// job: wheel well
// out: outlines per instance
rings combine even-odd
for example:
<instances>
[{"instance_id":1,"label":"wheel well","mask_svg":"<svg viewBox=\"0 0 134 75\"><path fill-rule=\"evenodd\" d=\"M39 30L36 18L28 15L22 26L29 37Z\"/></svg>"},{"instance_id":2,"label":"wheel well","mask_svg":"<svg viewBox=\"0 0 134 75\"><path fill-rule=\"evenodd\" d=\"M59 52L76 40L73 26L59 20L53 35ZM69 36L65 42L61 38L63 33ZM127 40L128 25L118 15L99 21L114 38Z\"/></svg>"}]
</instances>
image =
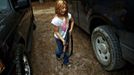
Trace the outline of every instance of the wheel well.
<instances>
[{"instance_id":1,"label":"wheel well","mask_svg":"<svg viewBox=\"0 0 134 75\"><path fill-rule=\"evenodd\" d=\"M89 29L91 34L93 30L93 29L97 27L98 26L104 25L108 25L114 28L112 28L112 29L115 34L119 40L119 36L117 32L116 31L115 27L110 25L112 24L109 20L99 17L96 18L93 18L90 22L90 26Z\"/></svg>"},{"instance_id":2,"label":"wheel well","mask_svg":"<svg viewBox=\"0 0 134 75\"><path fill-rule=\"evenodd\" d=\"M109 22L102 18L93 18L90 22L90 28L89 29L91 34L93 30L93 29L97 27L97 26L106 25L111 25L107 23Z\"/></svg>"}]
</instances>

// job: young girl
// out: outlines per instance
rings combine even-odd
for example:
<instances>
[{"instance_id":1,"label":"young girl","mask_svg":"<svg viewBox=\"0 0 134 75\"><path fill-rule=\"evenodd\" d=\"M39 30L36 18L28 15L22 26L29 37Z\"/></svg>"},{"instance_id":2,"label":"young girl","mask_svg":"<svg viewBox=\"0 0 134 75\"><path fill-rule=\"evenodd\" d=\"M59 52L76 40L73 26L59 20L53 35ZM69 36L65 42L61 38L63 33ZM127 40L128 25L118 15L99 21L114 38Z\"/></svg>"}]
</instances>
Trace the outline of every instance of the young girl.
<instances>
[{"instance_id":1,"label":"young girl","mask_svg":"<svg viewBox=\"0 0 134 75\"><path fill-rule=\"evenodd\" d=\"M72 22L70 23L70 27L69 34L73 33L72 32L72 30L74 25L74 21L70 13L68 13L68 6L66 1L62 0L58 0L56 3L55 10L55 15L51 22L54 26L54 36L57 44L56 55L57 59L60 59L62 54L63 54L64 51L63 63L63 64L68 65L69 65L69 57L67 49L65 52L64 49L65 44L67 47L68 45L66 45L66 44L67 40L66 33L67 35L67 31L69 27L69 22Z\"/></svg>"}]
</instances>

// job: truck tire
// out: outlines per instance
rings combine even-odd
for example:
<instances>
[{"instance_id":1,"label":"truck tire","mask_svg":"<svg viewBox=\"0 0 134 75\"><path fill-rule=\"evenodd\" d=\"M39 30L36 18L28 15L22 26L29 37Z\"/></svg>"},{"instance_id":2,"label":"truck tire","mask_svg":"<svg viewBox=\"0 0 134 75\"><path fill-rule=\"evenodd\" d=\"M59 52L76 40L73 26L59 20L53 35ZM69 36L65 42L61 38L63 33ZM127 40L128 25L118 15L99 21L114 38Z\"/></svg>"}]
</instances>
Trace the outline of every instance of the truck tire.
<instances>
[{"instance_id":1,"label":"truck tire","mask_svg":"<svg viewBox=\"0 0 134 75\"><path fill-rule=\"evenodd\" d=\"M23 49L25 49L23 45L22 44L18 44L20 45L17 45L16 52L16 75L32 75L31 68L31 66L30 66L28 58L24 51L26 51Z\"/></svg>"},{"instance_id":2,"label":"truck tire","mask_svg":"<svg viewBox=\"0 0 134 75\"><path fill-rule=\"evenodd\" d=\"M124 65L124 61L123 61L121 52L120 45L119 41L113 30L113 27L108 26L106 25L102 25L104 26L99 26L94 29L91 36L91 41L95 55L99 62L105 70L110 71L122 68Z\"/></svg>"}]
</instances>

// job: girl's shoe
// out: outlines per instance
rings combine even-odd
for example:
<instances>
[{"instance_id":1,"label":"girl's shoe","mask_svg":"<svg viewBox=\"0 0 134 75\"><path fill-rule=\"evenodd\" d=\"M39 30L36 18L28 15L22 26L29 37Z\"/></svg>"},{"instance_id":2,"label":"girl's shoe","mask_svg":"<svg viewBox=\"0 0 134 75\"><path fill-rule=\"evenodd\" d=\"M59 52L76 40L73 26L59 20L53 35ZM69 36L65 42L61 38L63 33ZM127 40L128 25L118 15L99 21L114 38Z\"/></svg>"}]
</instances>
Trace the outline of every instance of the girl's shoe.
<instances>
[{"instance_id":1,"label":"girl's shoe","mask_svg":"<svg viewBox=\"0 0 134 75\"><path fill-rule=\"evenodd\" d=\"M59 61L63 59L62 58L57 57L55 58Z\"/></svg>"},{"instance_id":2,"label":"girl's shoe","mask_svg":"<svg viewBox=\"0 0 134 75\"><path fill-rule=\"evenodd\" d=\"M64 65L69 68L72 66L71 63L66 63L68 64L61 64Z\"/></svg>"},{"instance_id":3,"label":"girl's shoe","mask_svg":"<svg viewBox=\"0 0 134 75\"><path fill-rule=\"evenodd\" d=\"M71 66L71 64L69 63L65 65L70 68Z\"/></svg>"}]
</instances>

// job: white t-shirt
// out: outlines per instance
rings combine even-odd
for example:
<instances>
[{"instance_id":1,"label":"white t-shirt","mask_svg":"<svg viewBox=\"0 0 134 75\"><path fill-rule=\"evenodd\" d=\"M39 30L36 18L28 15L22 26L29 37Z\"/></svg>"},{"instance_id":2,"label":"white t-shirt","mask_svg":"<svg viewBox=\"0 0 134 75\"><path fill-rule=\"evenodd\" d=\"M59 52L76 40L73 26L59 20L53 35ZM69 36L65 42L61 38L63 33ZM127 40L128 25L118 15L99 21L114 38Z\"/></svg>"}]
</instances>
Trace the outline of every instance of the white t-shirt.
<instances>
[{"instance_id":1,"label":"white t-shirt","mask_svg":"<svg viewBox=\"0 0 134 75\"><path fill-rule=\"evenodd\" d=\"M68 29L69 23L70 18L71 20L71 15L72 14L68 13L68 20L62 19L64 20L61 19L57 16L54 17L51 22L52 24L59 27L59 33L64 39L65 37ZM59 38L58 37L55 33L54 36L55 38ZM67 21L67 22L66 23L66 21Z\"/></svg>"}]
</instances>

